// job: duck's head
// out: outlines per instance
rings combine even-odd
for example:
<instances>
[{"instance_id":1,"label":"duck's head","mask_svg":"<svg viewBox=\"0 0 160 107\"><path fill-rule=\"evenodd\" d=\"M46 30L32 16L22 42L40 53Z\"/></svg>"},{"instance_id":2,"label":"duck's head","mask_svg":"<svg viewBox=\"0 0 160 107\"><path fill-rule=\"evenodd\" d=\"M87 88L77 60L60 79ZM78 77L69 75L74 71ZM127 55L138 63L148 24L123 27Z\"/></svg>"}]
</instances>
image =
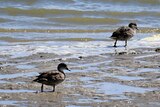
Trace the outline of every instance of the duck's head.
<instances>
[{"instance_id":1,"label":"duck's head","mask_svg":"<svg viewBox=\"0 0 160 107\"><path fill-rule=\"evenodd\" d=\"M59 71L67 70L70 71L65 63L60 63L57 68Z\"/></svg>"},{"instance_id":2,"label":"duck's head","mask_svg":"<svg viewBox=\"0 0 160 107\"><path fill-rule=\"evenodd\" d=\"M130 23L128 26L133 29L139 30L136 23Z\"/></svg>"}]
</instances>

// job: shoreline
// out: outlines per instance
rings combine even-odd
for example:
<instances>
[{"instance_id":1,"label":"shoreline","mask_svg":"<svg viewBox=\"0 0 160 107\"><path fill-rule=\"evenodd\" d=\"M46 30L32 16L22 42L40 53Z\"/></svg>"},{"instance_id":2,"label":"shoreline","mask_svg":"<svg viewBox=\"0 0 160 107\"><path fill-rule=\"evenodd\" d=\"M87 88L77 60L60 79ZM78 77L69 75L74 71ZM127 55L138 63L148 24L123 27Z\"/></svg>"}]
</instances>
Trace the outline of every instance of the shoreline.
<instances>
[{"instance_id":1,"label":"shoreline","mask_svg":"<svg viewBox=\"0 0 160 107\"><path fill-rule=\"evenodd\" d=\"M160 86L160 81L159 83L160 75L159 71L160 65L160 53L155 51L155 48L144 48L138 48L136 49L131 49L135 51L127 54L124 52L120 53L107 53L98 55L90 56L83 57L83 56L75 58L56 59L57 57L56 55L49 53L42 53L36 54L26 57L14 58L10 58L6 56L0 56L0 58L4 58L8 59L0 62L1 66L0 85L1 83L0 90L1 96L0 101L0 105L13 105L20 106L24 105L31 106L32 104L41 105L57 105L72 106L70 105L79 106L129 106L159 106L160 92L159 88ZM40 84L31 82L38 73L54 69L56 69L57 63L64 62L68 64L68 65L72 72L66 72L66 80L61 84L56 87L56 92L52 93L52 92L37 93L40 89ZM45 90L49 91L53 87L45 86ZM7 103L7 101L12 103ZM6 66L2 65L6 64ZM6 104L2 104L6 102Z\"/></svg>"}]
</instances>

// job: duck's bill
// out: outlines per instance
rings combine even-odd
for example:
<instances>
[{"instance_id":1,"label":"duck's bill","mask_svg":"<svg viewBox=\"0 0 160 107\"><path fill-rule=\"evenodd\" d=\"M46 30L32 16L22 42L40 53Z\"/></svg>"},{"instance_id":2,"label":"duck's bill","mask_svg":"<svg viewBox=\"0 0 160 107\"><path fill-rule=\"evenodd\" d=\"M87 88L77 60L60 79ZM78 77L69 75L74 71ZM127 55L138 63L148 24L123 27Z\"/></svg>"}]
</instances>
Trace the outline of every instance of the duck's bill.
<instances>
[{"instance_id":1,"label":"duck's bill","mask_svg":"<svg viewBox=\"0 0 160 107\"><path fill-rule=\"evenodd\" d=\"M139 30L137 27L135 28L138 30Z\"/></svg>"},{"instance_id":2,"label":"duck's bill","mask_svg":"<svg viewBox=\"0 0 160 107\"><path fill-rule=\"evenodd\" d=\"M70 69L66 68L68 71L72 71Z\"/></svg>"}]
</instances>

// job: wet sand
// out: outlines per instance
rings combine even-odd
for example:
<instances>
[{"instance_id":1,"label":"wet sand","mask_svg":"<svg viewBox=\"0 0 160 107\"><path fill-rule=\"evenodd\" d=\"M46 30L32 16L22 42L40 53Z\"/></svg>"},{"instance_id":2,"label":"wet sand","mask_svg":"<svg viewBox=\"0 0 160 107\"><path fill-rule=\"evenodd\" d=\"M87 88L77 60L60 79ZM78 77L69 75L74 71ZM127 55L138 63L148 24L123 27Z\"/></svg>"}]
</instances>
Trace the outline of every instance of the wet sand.
<instances>
[{"instance_id":1,"label":"wet sand","mask_svg":"<svg viewBox=\"0 0 160 107\"><path fill-rule=\"evenodd\" d=\"M0 78L0 106L54 106L60 107L87 106L91 106L95 107L100 106L109 106L122 107L126 106L135 107L160 107L160 54L158 49L152 48L141 48L119 51L117 47L112 49L116 51L113 53L108 53L97 55L84 56L80 56L76 58L63 58L66 56L60 56L48 53L40 53L25 57L13 58L9 56L5 55L6 56L0 55L0 69L1 73ZM61 84L56 87L56 92L49 92L53 88L49 86L44 87L46 92L40 92L41 84L33 82L31 81L39 74L37 73L55 69L60 62L65 62L71 70L71 71L66 72L66 80Z\"/></svg>"}]
</instances>

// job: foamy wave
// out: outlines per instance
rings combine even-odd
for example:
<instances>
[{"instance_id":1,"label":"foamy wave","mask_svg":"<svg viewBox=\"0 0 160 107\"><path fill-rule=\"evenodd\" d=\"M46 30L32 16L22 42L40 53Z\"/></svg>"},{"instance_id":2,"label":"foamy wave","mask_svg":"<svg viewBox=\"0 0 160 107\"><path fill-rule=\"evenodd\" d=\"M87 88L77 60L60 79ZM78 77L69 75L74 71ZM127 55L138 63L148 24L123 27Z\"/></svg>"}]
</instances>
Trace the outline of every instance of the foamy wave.
<instances>
[{"instance_id":1,"label":"foamy wave","mask_svg":"<svg viewBox=\"0 0 160 107\"><path fill-rule=\"evenodd\" d=\"M106 47L110 44L106 45L108 44L104 41L100 41L102 42L65 42L61 43L63 42L45 43L34 45L25 45L7 46L2 46L0 49L0 55L11 55L12 58L28 56L33 54L40 53L53 53L57 55L66 55L72 57L84 56L97 55L106 52ZM107 52L113 52L113 50L107 49Z\"/></svg>"},{"instance_id":2,"label":"foamy wave","mask_svg":"<svg viewBox=\"0 0 160 107\"><path fill-rule=\"evenodd\" d=\"M129 41L128 44L127 50L126 49L124 46L124 41L118 41L118 47L116 48L112 48L114 41L92 41L84 42L72 41L74 42L68 41L59 41L41 42L16 44L5 46L0 46L0 55L9 55L13 58L29 56L30 55L40 53L52 53L61 56L71 57L88 56L98 55L106 53L114 53L123 51L127 51L129 50L133 48L148 47L158 47L160 46L160 42L159 39L160 35L155 35L157 36L153 36L153 38L159 38L154 41L146 41L149 39L145 39L138 41L137 40Z\"/></svg>"},{"instance_id":3,"label":"foamy wave","mask_svg":"<svg viewBox=\"0 0 160 107\"><path fill-rule=\"evenodd\" d=\"M142 39L142 41L159 41L160 43L160 34L156 34L158 35L154 35L150 37L145 37L147 38Z\"/></svg>"},{"instance_id":4,"label":"foamy wave","mask_svg":"<svg viewBox=\"0 0 160 107\"><path fill-rule=\"evenodd\" d=\"M158 35L155 35L141 39L142 40L138 41L139 46L142 47L155 47L153 48L158 47L160 46L160 34L156 34Z\"/></svg>"}]
</instances>

